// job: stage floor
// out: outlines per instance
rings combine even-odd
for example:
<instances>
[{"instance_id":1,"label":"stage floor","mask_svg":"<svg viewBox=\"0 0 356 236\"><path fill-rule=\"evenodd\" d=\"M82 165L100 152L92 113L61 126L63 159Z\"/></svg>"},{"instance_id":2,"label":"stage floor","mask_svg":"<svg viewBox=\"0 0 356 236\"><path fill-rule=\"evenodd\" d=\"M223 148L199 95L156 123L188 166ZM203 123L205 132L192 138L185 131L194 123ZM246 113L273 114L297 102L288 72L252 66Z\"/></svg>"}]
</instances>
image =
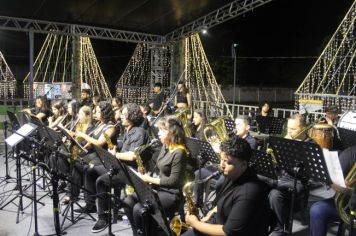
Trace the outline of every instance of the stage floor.
<instances>
[{"instance_id":1,"label":"stage floor","mask_svg":"<svg viewBox=\"0 0 356 236\"><path fill-rule=\"evenodd\" d=\"M19 214L19 223L16 223L17 213L17 206L12 203L0 210L0 236L15 236L34 235L35 230L33 212L33 206L25 196L24 199L24 212ZM53 206L52 199L48 196L44 196L47 192L39 188L37 189L38 198L43 197L42 201L45 205L43 206L38 203L38 233L41 235L51 235L55 234L53 215ZM65 231L69 235L102 235L108 232L107 230L96 234L91 233L91 229L95 223L87 215L85 218L80 220L75 224L69 227L68 227L72 223L67 220L64 222ZM14 178L7 181L0 181L0 207L10 200L15 197L18 192L17 190L13 190L16 185ZM309 205L315 201L322 198L326 198L333 195L332 190L327 190L323 187L318 187L320 188L313 189L310 194ZM132 235L131 227L126 222L118 221L119 222L113 225L113 233L118 236L123 235ZM309 231L308 226L303 226L298 219L295 219L293 227L293 235L300 236L309 235ZM1 137L0 158L0 177L5 177L5 161L4 154L3 137ZM16 177L15 166L15 161L11 158L9 161L9 172L11 177ZM331 227L330 226L328 235L336 235L337 230L337 226L335 225ZM22 175L31 170L30 167L24 166L22 169ZM32 187L25 191L25 194L32 195ZM63 204L60 208L61 213L66 208ZM20 198L16 198L14 203L18 204ZM42 184L42 179L36 183L41 186ZM29 181L24 181L24 185L28 185ZM60 214L60 222L62 222L63 218ZM60 194L60 199L63 198L64 194ZM96 219L97 215L92 214ZM84 201L79 204L84 205ZM24 178L29 178L28 175ZM2 136L2 131L0 135Z\"/></svg>"}]
</instances>

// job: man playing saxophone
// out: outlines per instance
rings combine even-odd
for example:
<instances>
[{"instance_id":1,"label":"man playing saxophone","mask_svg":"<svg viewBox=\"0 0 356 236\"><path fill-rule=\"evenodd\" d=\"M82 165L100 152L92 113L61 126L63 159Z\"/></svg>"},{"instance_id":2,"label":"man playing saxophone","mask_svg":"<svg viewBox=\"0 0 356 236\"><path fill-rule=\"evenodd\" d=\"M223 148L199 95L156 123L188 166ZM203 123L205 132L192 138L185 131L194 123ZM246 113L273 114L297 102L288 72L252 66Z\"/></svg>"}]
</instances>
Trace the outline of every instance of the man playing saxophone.
<instances>
[{"instance_id":1,"label":"man playing saxophone","mask_svg":"<svg viewBox=\"0 0 356 236\"><path fill-rule=\"evenodd\" d=\"M202 219L200 221L197 216L188 213L185 218L187 224L193 227L193 230L190 230L183 234L184 236L203 235L268 235L269 217L270 212L269 210L266 186L260 181L248 164L252 154L251 148L247 141L238 137L234 137L221 143L220 164L225 180L214 201L217 206Z\"/></svg>"}]
</instances>

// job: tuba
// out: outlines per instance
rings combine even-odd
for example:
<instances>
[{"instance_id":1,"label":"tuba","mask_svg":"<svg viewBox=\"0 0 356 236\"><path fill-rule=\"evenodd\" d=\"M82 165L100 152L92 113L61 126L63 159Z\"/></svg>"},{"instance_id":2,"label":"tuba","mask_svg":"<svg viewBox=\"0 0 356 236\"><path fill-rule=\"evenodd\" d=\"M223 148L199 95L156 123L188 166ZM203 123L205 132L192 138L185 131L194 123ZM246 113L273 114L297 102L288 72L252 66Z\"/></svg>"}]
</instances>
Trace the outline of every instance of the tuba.
<instances>
[{"instance_id":1,"label":"tuba","mask_svg":"<svg viewBox=\"0 0 356 236\"><path fill-rule=\"evenodd\" d=\"M190 137L192 136L192 132L190 127L190 123L187 117L189 112L189 109L180 109L174 113L174 115L181 123L183 127L185 134L186 137Z\"/></svg>"},{"instance_id":2,"label":"tuba","mask_svg":"<svg viewBox=\"0 0 356 236\"><path fill-rule=\"evenodd\" d=\"M204 130L204 136L207 141L213 143L220 143L228 139L229 137L225 124L225 121L223 117L220 117L210 122Z\"/></svg>"},{"instance_id":3,"label":"tuba","mask_svg":"<svg viewBox=\"0 0 356 236\"><path fill-rule=\"evenodd\" d=\"M351 200L351 195L347 193L343 193L337 192L335 196L335 202L336 208L342 221L347 225L350 225L351 219L352 219L350 206ZM346 186L349 188L353 189L356 179L356 164L355 162L352 168L347 175L345 181ZM356 228L356 224L354 221L354 223L351 227Z\"/></svg>"}]
</instances>

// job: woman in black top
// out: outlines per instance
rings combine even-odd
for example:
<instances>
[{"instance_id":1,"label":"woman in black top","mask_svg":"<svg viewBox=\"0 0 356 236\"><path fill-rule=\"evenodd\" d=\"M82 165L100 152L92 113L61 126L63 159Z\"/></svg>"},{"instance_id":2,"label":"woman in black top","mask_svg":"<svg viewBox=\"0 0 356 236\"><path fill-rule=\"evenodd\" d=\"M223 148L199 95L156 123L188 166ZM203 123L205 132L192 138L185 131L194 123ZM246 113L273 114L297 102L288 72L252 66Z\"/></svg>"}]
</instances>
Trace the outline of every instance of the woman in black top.
<instances>
[{"instance_id":1,"label":"woman in black top","mask_svg":"<svg viewBox=\"0 0 356 236\"><path fill-rule=\"evenodd\" d=\"M24 109L23 111L38 118L40 120L41 120L44 125L48 125L48 118L51 114L51 113L47 106L47 99L43 96L38 96L35 101L35 108L28 109Z\"/></svg>"},{"instance_id":2,"label":"woman in black top","mask_svg":"<svg viewBox=\"0 0 356 236\"><path fill-rule=\"evenodd\" d=\"M74 129L75 123L77 122L79 109L79 103L75 100L73 100L69 102L67 106L67 111L68 115L64 122L64 127L70 131L73 131ZM91 117L91 114L90 115Z\"/></svg>"},{"instance_id":3,"label":"woman in black top","mask_svg":"<svg viewBox=\"0 0 356 236\"><path fill-rule=\"evenodd\" d=\"M192 97L188 89L184 83L180 82L178 85L178 92L175 98L175 105L177 108L178 109L191 109L192 105Z\"/></svg>"},{"instance_id":4,"label":"woman in black top","mask_svg":"<svg viewBox=\"0 0 356 236\"><path fill-rule=\"evenodd\" d=\"M184 183L187 153L185 145L185 138L184 131L179 121L172 117L164 117L157 122L157 126L159 130L158 134L161 141L164 145L157 159L158 178L147 175L140 175L143 181L154 186L157 190L157 194L167 217L173 216L173 214L179 209L181 190ZM142 205L138 202L137 197L134 193L133 195L126 197L124 201L126 203L124 209L131 223L134 235L138 235L138 230L143 230L143 223L141 215ZM146 232L150 234L152 232Z\"/></svg>"},{"instance_id":5,"label":"woman in black top","mask_svg":"<svg viewBox=\"0 0 356 236\"><path fill-rule=\"evenodd\" d=\"M221 143L221 158L220 165L224 176L226 177L223 185L217 195L215 201L216 207L207 214L208 215L200 220L195 215L187 214L185 219L187 224L192 226L195 230L190 230L183 234L184 236L201 235L242 235L251 236L268 235L269 215L269 208L267 194L267 189L258 179L256 174L247 166L252 152L249 144L244 140L238 137L234 137Z\"/></svg>"},{"instance_id":6,"label":"woman in black top","mask_svg":"<svg viewBox=\"0 0 356 236\"><path fill-rule=\"evenodd\" d=\"M205 141L204 131L206 124L206 118L204 113L203 110L198 109L194 111L193 116L193 126L194 124L193 133L193 137L194 137L200 140L204 140Z\"/></svg>"}]
</instances>

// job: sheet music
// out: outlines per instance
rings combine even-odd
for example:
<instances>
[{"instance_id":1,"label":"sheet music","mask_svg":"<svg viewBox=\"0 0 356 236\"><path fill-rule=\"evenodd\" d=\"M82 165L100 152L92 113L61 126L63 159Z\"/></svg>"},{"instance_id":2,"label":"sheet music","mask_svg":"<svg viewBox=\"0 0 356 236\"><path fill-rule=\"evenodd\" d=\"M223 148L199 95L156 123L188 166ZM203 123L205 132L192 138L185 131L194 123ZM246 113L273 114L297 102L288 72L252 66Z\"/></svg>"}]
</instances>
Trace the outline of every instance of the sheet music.
<instances>
[{"instance_id":1,"label":"sheet music","mask_svg":"<svg viewBox=\"0 0 356 236\"><path fill-rule=\"evenodd\" d=\"M6 139L5 140L5 141L8 145L12 147L14 146L24 139L24 137L26 137L32 133L37 127L36 125L32 124L25 124L14 133Z\"/></svg>"},{"instance_id":2,"label":"sheet music","mask_svg":"<svg viewBox=\"0 0 356 236\"><path fill-rule=\"evenodd\" d=\"M341 166L339 161L338 154L336 151L328 151L330 150L324 148L323 151L324 157L328 170L330 177L333 183L345 188L346 188L344 177Z\"/></svg>"}]
</instances>

